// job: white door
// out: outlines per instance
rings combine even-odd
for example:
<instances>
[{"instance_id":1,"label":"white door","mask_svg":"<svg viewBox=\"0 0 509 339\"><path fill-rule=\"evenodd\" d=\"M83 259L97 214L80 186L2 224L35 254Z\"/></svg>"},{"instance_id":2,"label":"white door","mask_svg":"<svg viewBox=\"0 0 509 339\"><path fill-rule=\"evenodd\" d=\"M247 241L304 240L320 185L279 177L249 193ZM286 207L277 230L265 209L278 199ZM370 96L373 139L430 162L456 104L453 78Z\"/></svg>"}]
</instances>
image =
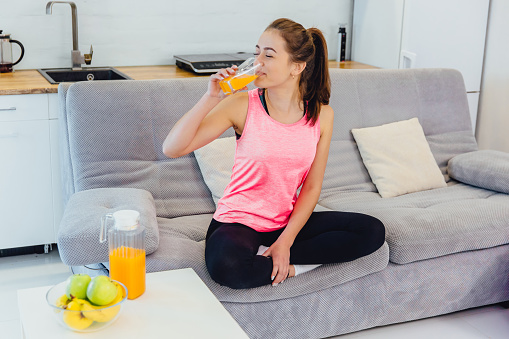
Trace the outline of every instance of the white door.
<instances>
[{"instance_id":1,"label":"white door","mask_svg":"<svg viewBox=\"0 0 509 339\"><path fill-rule=\"evenodd\" d=\"M454 68L461 72L465 81L467 92L478 92L480 88L489 5L489 0L477 0L473 1L455 0L405 0L404 15L401 45L400 68Z\"/></svg>"},{"instance_id":2,"label":"white door","mask_svg":"<svg viewBox=\"0 0 509 339\"><path fill-rule=\"evenodd\" d=\"M399 58L400 54L403 14L405 0L392 0L388 1L372 0L356 0L354 3L354 13L352 35L352 48L351 59L355 61L371 65L382 68L394 69L399 67Z\"/></svg>"}]
</instances>

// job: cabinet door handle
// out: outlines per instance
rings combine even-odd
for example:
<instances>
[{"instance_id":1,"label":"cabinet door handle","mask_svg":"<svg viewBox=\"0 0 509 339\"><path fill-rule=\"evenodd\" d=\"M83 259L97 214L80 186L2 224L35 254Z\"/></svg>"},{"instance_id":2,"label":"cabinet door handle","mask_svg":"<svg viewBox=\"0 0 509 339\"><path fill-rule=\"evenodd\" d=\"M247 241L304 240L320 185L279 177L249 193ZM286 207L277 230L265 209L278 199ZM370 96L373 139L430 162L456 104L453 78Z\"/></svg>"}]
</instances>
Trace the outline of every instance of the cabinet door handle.
<instances>
[{"instance_id":1,"label":"cabinet door handle","mask_svg":"<svg viewBox=\"0 0 509 339\"><path fill-rule=\"evenodd\" d=\"M10 133L0 134L0 138L16 138L20 135L19 134L18 132L14 132Z\"/></svg>"},{"instance_id":2,"label":"cabinet door handle","mask_svg":"<svg viewBox=\"0 0 509 339\"><path fill-rule=\"evenodd\" d=\"M15 111L16 109L16 107L12 107L8 108L0 108L0 111Z\"/></svg>"}]
</instances>

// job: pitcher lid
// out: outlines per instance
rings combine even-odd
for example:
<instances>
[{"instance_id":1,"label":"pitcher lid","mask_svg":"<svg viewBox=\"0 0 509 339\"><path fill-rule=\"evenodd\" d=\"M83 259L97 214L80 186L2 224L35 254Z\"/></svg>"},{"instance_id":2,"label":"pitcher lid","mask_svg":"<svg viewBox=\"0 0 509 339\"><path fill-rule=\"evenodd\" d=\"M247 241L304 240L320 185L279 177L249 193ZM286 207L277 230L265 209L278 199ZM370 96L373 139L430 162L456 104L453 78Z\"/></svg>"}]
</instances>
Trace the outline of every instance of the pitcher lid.
<instances>
[{"instance_id":1,"label":"pitcher lid","mask_svg":"<svg viewBox=\"0 0 509 339\"><path fill-rule=\"evenodd\" d=\"M138 228L140 216L139 212L135 210L120 210L113 213L113 217L115 221L115 228L122 230L134 230Z\"/></svg>"},{"instance_id":2,"label":"pitcher lid","mask_svg":"<svg viewBox=\"0 0 509 339\"><path fill-rule=\"evenodd\" d=\"M2 33L3 31L4 30L0 30L0 38L9 38L11 34L9 33Z\"/></svg>"}]
</instances>

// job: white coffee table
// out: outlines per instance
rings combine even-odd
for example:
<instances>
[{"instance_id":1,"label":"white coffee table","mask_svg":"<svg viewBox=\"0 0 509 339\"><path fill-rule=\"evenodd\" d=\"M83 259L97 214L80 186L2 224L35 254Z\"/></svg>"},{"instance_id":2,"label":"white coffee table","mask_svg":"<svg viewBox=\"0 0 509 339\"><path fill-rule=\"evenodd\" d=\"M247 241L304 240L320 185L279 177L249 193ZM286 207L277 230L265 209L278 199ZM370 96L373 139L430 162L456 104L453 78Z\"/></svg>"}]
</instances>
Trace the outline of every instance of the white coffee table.
<instances>
[{"instance_id":1,"label":"white coffee table","mask_svg":"<svg viewBox=\"0 0 509 339\"><path fill-rule=\"evenodd\" d=\"M58 324L46 302L45 296L50 286L18 290L18 301L22 332L22 337L27 339L62 338L103 338L107 339L116 338L217 338L249 338L246 334L192 269L187 269L150 273L146 277L146 292L137 299L125 301L118 319L108 327L96 332L84 333L78 333L67 330Z\"/></svg>"}]
</instances>

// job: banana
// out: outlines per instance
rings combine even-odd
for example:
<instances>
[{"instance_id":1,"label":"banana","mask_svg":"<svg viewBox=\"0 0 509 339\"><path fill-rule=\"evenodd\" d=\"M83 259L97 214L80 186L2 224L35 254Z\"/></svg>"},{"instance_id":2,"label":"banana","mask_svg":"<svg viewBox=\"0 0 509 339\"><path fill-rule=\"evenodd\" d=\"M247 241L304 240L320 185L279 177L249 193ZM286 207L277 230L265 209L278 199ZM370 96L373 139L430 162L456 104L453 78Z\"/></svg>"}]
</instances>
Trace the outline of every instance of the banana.
<instances>
[{"instance_id":1,"label":"banana","mask_svg":"<svg viewBox=\"0 0 509 339\"><path fill-rule=\"evenodd\" d=\"M121 285L116 282L114 282L117 288L117 294L113 301L106 305L102 306L95 306L95 307L101 314L101 320L95 320L101 322L105 322L109 321L115 317L120 310L120 305L112 307L110 307L116 304L123 300L125 296L124 289Z\"/></svg>"},{"instance_id":2,"label":"banana","mask_svg":"<svg viewBox=\"0 0 509 339\"><path fill-rule=\"evenodd\" d=\"M94 321L84 316L83 312L81 312L81 304L80 299L75 299L68 303L63 315L63 320L71 329L81 330L85 329L90 326Z\"/></svg>"},{"instance_id":3,"label":"banana","mask_svg":"<svg viewBox=\"0 0 509 339\"><path fill-rule=\"evenodd\" d=\"M108 305L116 304L114 303L118 302L123 299L126 295L126 291L120 284L115 281L113 283L116 285L117 289L117 294L116 298Z\"/></svg>"},{"instance_id":4,"label":"banana","mask_svg":"<svg viewBox=\"0 0 509 339\"><path fill-rule=\"evenodd\" d=\"M126 291L127 292L122 285L121 286L118 282L114 281L114 283L117 287L117 288L120 292L122 296L122 300L126 295Z\"/></svg>"},{"instance_id":5,"label":"banana","mask_svg":"<svg viewBox=\"0 0 509 339\"><path fill-rule=\"evenodd\" d=\"M120 306L121 305L107 308L101 310L101 309L96 310L95 314L96 313L100 314L100 317L98 316L95 321L102 322L107 322L111 320L117 315L120 310Z\"/></svg>"},{"instance_id":6,"label":"banana","mask_svg":"<svg viewBox=\"0 0 509 339\"><path fill-rule=\"evenodd\" d=\"M61 308L59 309L55 309L54 311L55 313L59 313L63 310L59 310L62 309L66 309L71 300L68 299L66 294L64 294L56 300L55 305L56 307Z\"/></svg>"},{"instance_id":7,"label":"banana","mask_svg":"<svg viewBox=\"0 0 509 339\"><path fill-rule=\"evenodd\" d=\"M66 294L64 294L56 300L55 304L57 307L65 309L70 302L72 300L68 299L68 298Z\"/></svg>"},{"instance_id":8,"label":"banana","mask_svg":"<svg viewBox=\"0 0 509 339\"><path fill-rule=\"evenodd\" d=\"M80 305L82 312L84 316L92 321L102 322L106 322L112 319L113 318L108 315L110 314L105 313L97 307L91 304L89 301L81 299L76 300Z\"/></svg>"}]
</instances>

